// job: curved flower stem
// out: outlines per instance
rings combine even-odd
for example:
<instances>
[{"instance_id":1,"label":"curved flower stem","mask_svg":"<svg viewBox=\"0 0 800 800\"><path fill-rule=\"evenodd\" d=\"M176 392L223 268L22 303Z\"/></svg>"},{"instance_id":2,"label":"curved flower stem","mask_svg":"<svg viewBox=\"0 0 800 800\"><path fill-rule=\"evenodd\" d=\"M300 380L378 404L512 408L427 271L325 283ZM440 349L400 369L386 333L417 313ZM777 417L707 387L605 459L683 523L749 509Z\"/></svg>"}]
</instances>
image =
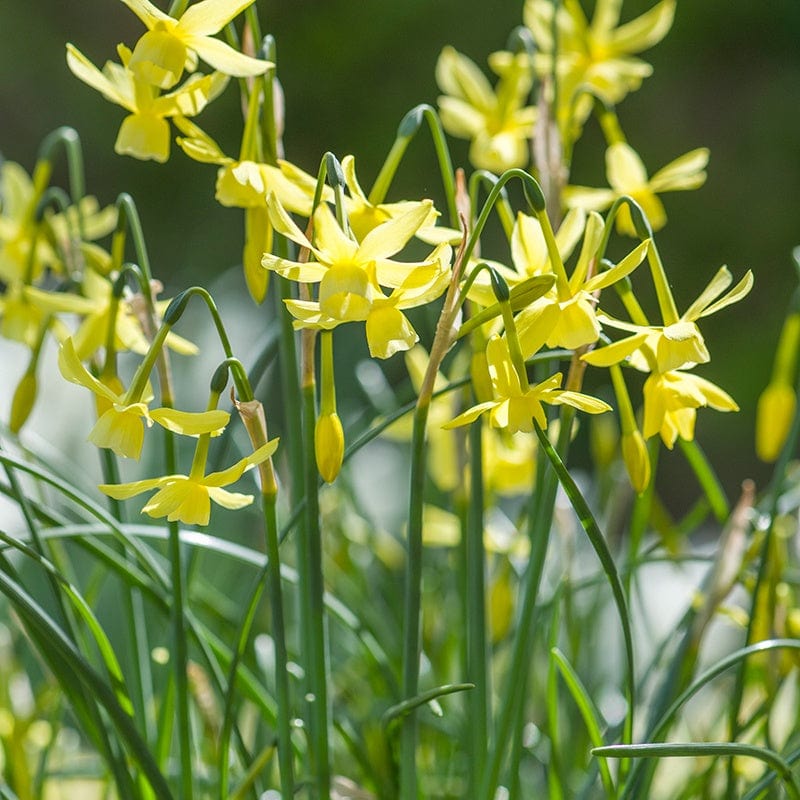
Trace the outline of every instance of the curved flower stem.
<instances>
[{"instance_id":1,"label":"curved flower stem","mask_svg":"<svg viewBox=\"0 0 800 800\"><path fill-rule=\"evenodd\" d=\"M85 196L85 172L80 137L74 128L67 126L61 126L50 133L41 144L33 176L34 188L32 213L38 203L38 199L49 180L52 170L52 152L59 145L63 145L66 155L70 188L71 199L77 210L79 230L83 238L85 232L83 215L80 208L79 201Z\"/></svg>"},{"instance_id":2,"label":"curved flower stem","mask_svg":"<svg viewBox=\"0 0 800 800\"><path fill-rule=\"evenodd\" d=\"M387 193L392 180L410 142L413 138L424 120L428 123L441 172L451 226L458 227L459 219L455 198L456 190L453 165L446 139L438 114L433 107L427 104L420 104L409 111L399 124L395 140L374 184L369 194L369 202L374 205L382 203Z\"/></svg>"},{"instance_id":3,"label":"curved flower stem","mask_svg":"<svg viewBox=\"0 0 800 800\"><path fill-rule=\"evenodd\" d=\"M498 179L494 174L485 170L474 170L469 179L470 208L477 208L478 192L481 184L490 189L497 183ZM507 193L503 190L496 204L498 216L506 236L510 240L512 235L515 219L512 209L508 200Z\"/></svg>"}]
</instances>

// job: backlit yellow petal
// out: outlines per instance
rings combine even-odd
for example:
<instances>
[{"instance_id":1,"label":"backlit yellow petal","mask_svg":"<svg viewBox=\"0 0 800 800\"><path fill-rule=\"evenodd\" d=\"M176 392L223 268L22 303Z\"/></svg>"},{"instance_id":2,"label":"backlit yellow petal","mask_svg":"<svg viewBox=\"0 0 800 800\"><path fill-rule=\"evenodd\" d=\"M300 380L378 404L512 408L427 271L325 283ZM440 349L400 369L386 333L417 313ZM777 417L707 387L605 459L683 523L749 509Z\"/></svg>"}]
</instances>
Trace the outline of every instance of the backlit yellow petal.
<instances>
[{"instance_id":1,"label":"backlit yellow petal","mask_svg":"<svg viewBox=\"0 0 800 800\"><path fill-rule=\"evenodd\" d=\"M373 357L383 359L388 358L397 352L407 350L414 346L419 339L417 334L406 317L396 308L389 306L385 306L371 310L366 318L366 332L370 353Z\"/></svg>"},{"instance_id":2,"label":"backlit yellow petal","mask_svg":"<svg viewBox=\"0 0 800 800\"><path fill-rule=\"evenodd\" d=\"M196 436L205 433L217 433L222 431L230 419L229 413L221 410L214 410L202 412L187 412L169 408L160 408L150 411L150 417L161 426L175 433Z\"/></svg>"}]
</instances>

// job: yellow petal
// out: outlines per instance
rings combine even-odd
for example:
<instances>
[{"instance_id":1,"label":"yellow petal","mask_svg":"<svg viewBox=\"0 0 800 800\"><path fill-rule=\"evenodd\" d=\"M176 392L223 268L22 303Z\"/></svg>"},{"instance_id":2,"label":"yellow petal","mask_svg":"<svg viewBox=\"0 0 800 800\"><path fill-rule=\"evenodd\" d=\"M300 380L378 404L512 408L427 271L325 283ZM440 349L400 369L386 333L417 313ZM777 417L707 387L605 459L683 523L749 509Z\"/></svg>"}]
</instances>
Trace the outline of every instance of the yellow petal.
<instances>
[{"instance_id":1,"label":"yellow petal","mask_svg":"<svg viewBox=\"0 0 800 800\"><path fill-rule=\"evenodd\" d=\"M709 158L709 150L705 148L700 148L689 152L671 162L653 175L650 181L651 188L657 192L694 189L702 186L706 179L705 169Z\"/></svg>"},{"instance_id":2,"label":"yellow petal","mask_svg":"<svg viewBox=\"0 0 800 800\"><path fill-rule=\"evenodd\" d=\"M253 4L254 0L201 0L188 8L179 19L179 28L183 33L201 36L209 36L217 33L229 22L246 8Z\"/></svg>"},{"instance_id":3,"label":"yellow petal","mask_svg":"<svg viewBox=\"0 0 800 800\"><path fill-rule=\"evenodd\" d=\"M187 36L184 40L187 46L196 52L202 59L216 70L234 77L249 77L262 75L275 64L271 62L253 58L239 52L220 40L208 37Z\"/></svg>"},{"instance_id":4,"label":"yellow petal","mask_svg":"<svg viewBox=\"0 0 800 800\"><path fill-rule=\"evenodd\" d=\"M433 205L431 200L425 200L419 205L399 217L390 220L375 228L366 235L358 250L358 261L369 261L387 258L401 250L428 218Z\"/></svg>"},{"instance_id":5,"label":"yellow petal","mask_svg":"<svg viewBox=\"0 0 800 800\"><path fill-rule=\"evenodd\" d=\"M207 525L210 517L210 500L208 491L206 487L185 476L174 476L174 480L162 487L143 508L142 512L156 518L167 516L168 521L180 521L187 524Z\"/></svg>"},{"instance_id":6,"label":"yellow petal","mask_svg":"<svg viewBox=\"0 0 800 800\"><path fill-rule=\"evenodd\" d=\"M279 443L279 439L275 438L263 445L251 454L242 459L231 467L225 470L209 474L203 480L204 485L211 487L219 487L234 483L247 470L261 463L271 457L277 448Z\"/></svg>"},{"instance_id":7,"label":"yellow petal","mask_svg":"<svg viewBox=\"0 0 800 800\"><path fill-rule=\"evenodd\" d=\"M599 289L606 288L629 274L640 265L647 253L650 245L650 240L646 239L616 265L610 269L596 275L584 283L583 288L586 292L593 292Z\"/></svg>"},{"instance_id":8,"label":"yellow petal","mask_svg":"<svg viewBox=\"0 0 800 800\"><path fill-rule=\"evenodd\" d=\"M366 332L370 353L373 357L383 359L388 358L397 352L407 350L414 346L419 339L417 334L406 317L396 308L389 306L385 306L371 310L366 318Z\"/></svg>"},{"instance_id":9,"label":"yellow petal","mask_svg":"<svg viewBox=\"0 0 800 800\"><path fill-rule=\"evenodd\" d=\"M614 53L634 53L647 49L661 41L671 28L673 22L676 5L676 0L663 0L658 5L631 21L614 30L610 38L609 46Z\"/></svg>"},{"instance_id":10,"label":"yellow petal","mask_svg":"<svg viewBox=\"0 0 800 800\"><path fill-rule=\"evenodd\" d=\"M181 434L195 436L207 433L219 433L227 424L230 418L229 413L221 410L214 410L202 412L186 412L168 408L161 408L150 411L151 419L170 431Z\"/></svg>"},{"instance_id":11,"label":"yellow petal","mask_svg":"<svg viewBox=\"0 0 800 800\"><path fill-rule=\"evenodd\" d=\"M117 403L120 398L105 385L87 371L78 358L72 340L69 338L64 341L59 350L58 361L59 370L64 378L69 381L89 389L94 393L105 398L111 403Z\"/></svg>"},{"instance_id":12,"label":"yellow petal","mask_svg":"<svg viewBox=\"0 0 800 800\"><path fill-rule=\"evenodd\" d=\"M128 67L141 82L164 89L169 89L179 81L183 72L187 57L186 44L169 30L156 28L148 31L140 38L134 48Z\"/></svg>"},{"instance_id":13,"label":"yellow petal","mask_svg":"<svg viewBox=\"0 0 800 800\"><path fill-rule=\"evenodd\" d=\"M127 95L120 91L120 87L114 83L78 50L71 44L67 44L67 63L69 68L75 76L96 90L100 92L110 101L126 108L130 111L134 110L131 100Z\"/></svg>"},{"instance_id":14,"label":"yellow petal","mask_svg":"<svg viewBox=\"0 0 800 800\"><path fill-rule=\"evenodd\" d=\"M165 120L150 114L135 113L128 116L124 119L119 131L115 144L115 152L122 155L129 155L142 160L154 160L160 163L166 162L169 156L169 144L170 136L169 125Z\"/></svg>"},{"instance_id":15,"label":"yellow petal","mask_svg":"<svg viewBox=\"0 0 800 800\"><path fill-rule=\"evenodd\" d=\"M477 419L484 412L497 406L499 404L494 401L488 401L472 407L448 422L441 426L447 430L457 427L469 424Z\"/></svg>"},{"instance_id":16,"label":"yellow petal","mask_svg":"<svg viewBox=\"0 0 800 800\"><path fill-rule=\"evenodd\" d=\"M88 439L98 447L111 449L118 456L138 460L141 454L144 436L144 424L142 419L147 407L143 404L136 404L132 406L112 406L102 414L90 433Z\"/></svg>"},{"instance_id":17,"label":"yellow petal","mask_svg":"<svg viewBox=\"0 0 800 800\"><path fill-rule=\"evenodd\" d=\"M231 492L218 487L209 487L207 491L212 500L222 507L233 510L237 510L252 504L254 499L253 495Z\"/></svg>"},{"instance_id":18,"label":"yellow petal","mask_svg":"<svg viewBox=\"0 0 800 800\"><path fill-rule=\"evenodd\" d=\"M631 193L636 189L647 184L648 176L642 160L632 147L622 141L609 146L606 151L606 170L609 183L614 190L622 194Z\"/></svg>"},{"instance_id":19,"label":"yellow petal","mask_svg":"<svg viewBox=\"0 0 800 800\"><path fill-rule=\"evenodd\" d=\"M643 332L623 339L601 348L595 349L582 355L581 360L598 367L607 367L620 362L627 358L644 343L647 338L648 334Z\"/></svg>"},{"instance_id":20,"label":"yellow petal","mask_svg":"<svg viewBox=\"0 0 800 800\"><path fill-rule=\"evenodd\" d=\"M167 21L174 22L173 18L164 13L149 0L122 0L123 3L130 8L149 29L154 27L159 21L163 22Z\"/></svg>"},{"instance_id":21,"label":"yellow petal","mask_svg":"<svg viewBox=\"0 0 800 800\"><path fill-rule=\"evenodd\" d=\"M97 487L108 496L120 500L128 499L146 491L151 490L171 480L181 476L167 476L163 477L147 479L133 482L118 484L104 484Z\"/></svg>"}]
</instances>

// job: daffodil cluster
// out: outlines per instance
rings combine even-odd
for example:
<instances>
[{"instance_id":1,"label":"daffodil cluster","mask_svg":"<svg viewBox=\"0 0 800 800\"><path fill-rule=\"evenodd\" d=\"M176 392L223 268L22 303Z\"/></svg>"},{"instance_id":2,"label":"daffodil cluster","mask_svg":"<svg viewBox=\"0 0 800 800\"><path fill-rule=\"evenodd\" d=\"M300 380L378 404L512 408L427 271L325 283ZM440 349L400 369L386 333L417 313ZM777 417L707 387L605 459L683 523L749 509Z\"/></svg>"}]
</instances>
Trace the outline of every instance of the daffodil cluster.
<instances>
[{"instance_id":1,"label":"daffodil cluster","mask_svg":"<svg viewBox=\"0 0 800 800\"><path fill-rule=\"evenodd\" d=\"M229 22L251 4L254 0L204 0L189 7L177 19L162 11L148 0L122 0L148 28L132 49L120 44L117 49L121 64L110 61L100 71L73 45L67 44L67 64L76 76L128 112L120 128L115 147L118 153L162 162L168 159L170 146L169 119L195 116L224 89L229 77L250 77L261 75L271 66L270 62L243 54L215 37ZM201 60L213 68L214 73L204 74L196 71Z\"/></svg>"}]
</instances>

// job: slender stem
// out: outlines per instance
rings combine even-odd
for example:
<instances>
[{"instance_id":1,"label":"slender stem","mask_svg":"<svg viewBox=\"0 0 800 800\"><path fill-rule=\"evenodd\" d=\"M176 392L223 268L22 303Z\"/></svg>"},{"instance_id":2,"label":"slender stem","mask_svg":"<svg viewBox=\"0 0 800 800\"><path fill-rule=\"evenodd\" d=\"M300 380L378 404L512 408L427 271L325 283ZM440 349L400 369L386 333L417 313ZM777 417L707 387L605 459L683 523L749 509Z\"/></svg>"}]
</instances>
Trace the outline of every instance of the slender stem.
<instances>
[{"instance_id":1,"label":"slender stem","mask_svg":"<svg viewBox=\"0 0 800 800\"><path fill-rule=\"evenodd\" d=\"M466 600L467 668L466 679L475 684L475 688L469 695L471 756L470 761L473 794L477 791L484 769L490 734L489 722L491 718L489 654L486 625L486 574L485 553L483 544L484 518L483 458L482 445L482 421L477 421L469 428L470 462L470 491L466 530Z\"/></svg>"},{"instance_id":2,"label":"slender stem","mask_svg":"<svg viewBox=\"0 0 800 800\"><path fill-rule=\"evenodd\" d=\"M422 539L422 524L426 461L426 427L430 406L430 396L421 396L414 413L413 423L410 480L408 534L406 561L404 601L404 621L402 659L402 692L405 699L413 698L418 692L419 665L421 650L421 591L423 546ZM418 800L416 760L417 726L416 714L411 712L403 720L401 734L400 765L400 800Z\"/></svg>"},{"instance_id":3,"label":"slender stem","mask_svg":"<svg viewBox=\"0 0 800 800\"><path fill-rule=\"evenodd\" d=\"M381 169L368 198L371 204L377 205L383 202L392 180L406 149L424 119L428 122L442 177L451 226L459 227L459 218L455 199L456 193L454 172L447 142L438 114L431 105L422 104L409 111L400 123L395 141Z\"/></svg>"},{"instance_id":4,"label":"slender stem","mask_svg":"<svg viewBox=\"0 0 800 800\"><path fill-rule=\"evenodd\" d=\"M306 525L300 530L300 538L304 539L304 549L307 565L305 596L301 598L301 610L306 618L304 626L307 638L304 642L308 687L307 699L309 712L311 768L317 792L317 800L328 800L330 793L330 766L328 724L327 661L325 633L324 591L319 500L319 477L314 446L314 430L316 422L315 383L305 379L302 389L304 418Z\"/></svg>"},{"instance_id":5,"label":"slender stem","mask_svg":"<svg viewBox=\"0 0 800 800\"><path fill-rule=\"evenodd\" d=\"M284 798L291 798L294 794L294 778L293 755L291 737L291 723L292 717L289 684L288 659L280 571L279 545L276 506L276 493L265 494L263 499L266 528L266 551L268 562L268 573L266 577L269 587L272 627L272 636L275 648L275 686L277 705L278 755L280 769L281 793Z\"/></svg>"},{"instance_id":6,"label":"slender stem","mask_svg":"<svg viewBox=\"0 0 800 800\"><path fill-rule=\"evenodd\" d=\"M168 546L170 565L172 596L172 623L174 642L173 666L176 694L176 717L178 736L180 775L180 797L184 800L190 800L193 796L193 768L192 763L188 671L188 643L186 633L184 608L186 595L185 591L179 526L177 522L170 522L168 528L169 535ZM164 434L165 463L167 474L175 474L177 469L175 437L173 433L165 429Z\"/></svg>"}]
</instances>

